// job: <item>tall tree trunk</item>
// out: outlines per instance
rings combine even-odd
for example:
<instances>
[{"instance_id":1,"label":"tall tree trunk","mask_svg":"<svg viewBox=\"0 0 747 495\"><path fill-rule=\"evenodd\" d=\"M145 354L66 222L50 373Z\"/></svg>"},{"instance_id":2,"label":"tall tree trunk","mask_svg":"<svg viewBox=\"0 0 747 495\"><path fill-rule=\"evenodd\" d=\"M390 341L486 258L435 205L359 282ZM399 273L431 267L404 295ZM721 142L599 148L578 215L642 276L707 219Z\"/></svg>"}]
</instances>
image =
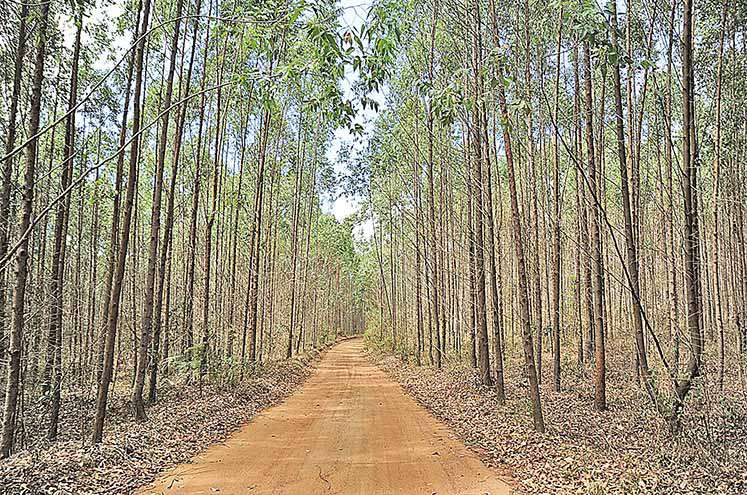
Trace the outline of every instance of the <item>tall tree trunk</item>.
<instances>
[{"instance_id":1,"label":"tall tree trunk","mask_svg":"<svg viewBox=\"0 0 747 495\"><path fill-rule=\"evenodd\" d=\"M3 410L3 427L0 442L0 458L7 458L12 450L15 436L16 410L18 401L24 326L29 252L29 235L24 233L30 228L34 199L36 156L37 152L41 110L42 94L50 3L41 3L39 7L38 23L36 27L38 37L35 57L28 131L31 138L26 148L24 185L19 224L19 230L21 237L15 258L13 304L9 346L5 398Z\"/></svg>"},{"instance_id":2,"label":"tall tree trunk","mask_svg":"<svg viewBox=\"0 0 747 495\"><path fill-rule=\"evenodd\" d=\"M414 214L415 218L415 224L414 231L415 241L414 245L415 253L415 268L414 272L416 299L415 297L416 320L416 342L417 346L416 353L416 362L417 366L421 366L422 362L422 354L424 350L424 342L422 285L421 270L422 263L421 254L421 218L422 214L421 195L421 172L419 140L419 124L417 114L414 119L415 124L415 149L413 165Z\"/></svg>"},{"instance_id":3,"label":"tall tree trunk","mask_svg":"<svg viewBox=\"0 0 747 495\"><path fill-rule=\"evenodd\" d=\"M530 290L531 300L530 306L534 313L536 336L536 358L537 376L540 384L542 382L543 338L544 328L542 302L542 292L540 272L540 252L539 231L540 217L538 204L537 177L537 160L535 156L534 116L533 112L532 65L533 58L531 48L531 13L529 0L524 1L524 49L525 61L524 68L526 109L527 141L527 170L528 192L532 198L526 201L527 209L528 224L535 227L528 231L533 234L529 239L530 253L534 258L529 265L533 279Z\"/></svg>"},{"instance_id":4,"label":"tall tree trunk","mask_svg":"<svg viewBox=\"0 0 747 495\"><path fill-rule=\"evenodd\" d=\"M288 345L286 351L286 358L292 357L293 351L293 337L296 332L298 323L297 310L298 303L297 284L299 231L301 200L301 187L304 169L303 165L305 146L305 134L303 130L303 112L299 112L298 130L298 138L296 155L295 180L292 209L291 240L291 275L290 286L291 284L289 334Z\"/></svg>"},{"instance_id":5,"label":"tall tree trunk","mask_svg":"<svg viewBox=\"0 0 747 495\"><path fill-rule=\"evenodd\" d=\"M537 372L534 359L534 350L529 302L528 278L524 248L524 236L518 201L516 178L516 172L513 157L512 141L510 131L510 120L506 101L503 69L499 64L497 74L498 85L497 92L508 172L509 189L512 217L512 226L519 282L518 293L523 340L523 346L525 361L525 369L529 383L529 394L532 407L532 415L535 432L544 432L545 428ZM497 30L494 29L493 35L496 46L500 46ZM495 16L495 10L491 14Z\"/></svg>"},{"instance_id":6,"label":"tall tree trunk","mask_svg":"<svg viewBox=\"0 0 747 495\"><path fill-rule=\"evenodd\" d=\"M114 363L114 349L117 331L120 303L130 237L132 215L137 181L140 146L139 136L141 125L141 100L143 92L143 61L145 49L145 39L144 35L148 30L151 0L144 0L143 7L142 27L139 31L142 38L136 48L134 65L135 77L135 86L133 100L133 139L130 147L129 168L121 236L119 242L119 247L116 271L113 278L109 307L103 367L97 393L95 414L92 439L94 443L101 443L103 436L103 431L110 383L113 375Z\"/></svg>"},{"instance_id":7,"label":"tall tree trunk","mask_svg":"<svg viewBox=\"0 0 747 495\"><path fill-rule=\"evenodd\" d=\"M107 248L107 269L102 302L102 316L99 331L96 335L97 341L97 355L96 378L100 381L106 352L105 347L107 328L110 311L111 295L114 276L116 271L117 251L119 240L119 230L123 173L129 112L135 57L133 54L129 60L123 109L119 135L117 160L114 185L114 194L109 244ZM135 26L133 30L134 34L133 38L137 40L139 33L139 23L142 9L138 9Z\"/></svg>"},{"instance_id":8,"label":"tall tree trunk","mask_svg":"<svg viewBox=\"0 0 747 495\"><path fill-rule=\"evenodd\" d=\"M561 221L560 167L559 144L559 95L563 17L563 5L561 4L558 16L558 24L554 97L554 118L553 149L554 153L553 158L554 163L553 170L553 194L554 210L553 233L553 256L552 279L553 294L552 305L553 342L553 386L555 391L559 392L561 388L561 363L560 346L561 318L561 299L560 295L561 285Z\"/></svg>"},{"instance_id":9,"label":"tall tree trunk","mask_svg":"<svg viewBox=\"0 0 747 495\"><path fill-rule=\"evenodd\" d=\"M701 374L701 362L704 345L702 327L702 294L700 288L700 266L699 209L696 192L697 188L698 153L694 140L694 74L692 62L693 52L693 9L692 0L684 0L682 43L682 82L683 144L682 148L685 239L685 286L687 298L687 324L690 341L689 351L690 355L684 377L678 379L675 388L675 398L670 419L672 430L676 432L680 430L680 416L684 406L684 402L696 378Z\"/></svg>"},{"instance_id":10,"label":"tall tree trunk","mask_svg":"<svg viewBox=\"0 0 747 495\"><path fill-rule=\"evenodd\" d=\"M55 232L50 291L51 304L50 311L50 321L48 330L47 361L48 368L45 372L45 379L44 383L47 393L51 393L49 410L50 416L47 436L49 440L55 440L57 435L61 396L62 364L61 360L63 311L63 290L70 206L70 194L68 193L63 201L58 204L55 221ZM82 9L76 15L77 30L74 43L68 106L68 116L66 120L63 152L64 164L61 181L61 190L64 194L72 181L75 147L75 111L73 110L77 100L78 72L83 24Z\"/></svg>"},{"instance_id":11,"label":"tall tree trunk","mask_svg":"<svg viewBox=\"0 0 747 495\"><path fill-rule=\"evenodd\" d=\"M722 296L721 266L720 227L720 186L722 141L721 128L723 57L727 15L729 3L726 1L722 1L721 30L719 42L718 61L716 81L716 119L714 160L713 201L714 214L713 219L713 251L714 261L713 265L715 286L715 300L717 315L717 323L719 338L719 364L718 379L719 389L723 391L725 366L725 334L723 317L724 311Z\"/></svg>"},{"instance_id":12,"label":"tall tree trunk","mask_svg":"<svg viewBox=\"0 0 747 495\"><path fill-rule=\"evenodd\" d=\"M249 360L254 363L257 353L257 333L259 290L259 277L261 236L265 168L268 139L270 130L271 116L270 111L265 109L262 114L261 121L257 175L255 185L254 212L250 238L251 265L249 279L249 343Z\"/></svg>"},{"instance_id":13,"label":"tall tree trunk","mask_svg":"<svg viewBox=\"0 0 747 495\"><path fill-rule=\"evenodd\" d=\"M202 390L203 381L208 371L208 348L210 344L210 327L209 323L212 273L213 229L215 225L218 205L219 185L222 175L222 151L226 117L223 106L221 85L223 81L224 73L225 57L227 49L228 38L225 38L221 51L220 44L216 44L217 81L219 86L217 91L216 102L214 154L213 160L214 164L212 174L213 182L212 187L211 204L206 224L205 243L203 258L203 274L204 278L203 289L201 326L202 330L202 342L200 348L200 390ZM216 245L220 240L220 232L216 236ZM220 5L216 3L216 16ZM219 256L219 250L217 245L216 250Z\"/></svg>"},{"instance_id":14,"label":"tall tree trunk","mask_svg":"<svg viewBox=\"0 0 747 495\"><path fill-rule=\"evenodd\" d=\"M13 187L14 157L10 156L14 148L17 129L18 110L23 76L23 61L26 55L26 49L27 35L26 30L29 13L29 7L28 3L21 3L20 18L18 29L18 37L14 59L13 86L8 113L7 133L5 143L5 158L2 162L2 185L0 189L0 259L5 259L8 251L11 232L10 219L11 194ZM8 281L5 269L0 276L0 359L4 358L6 347L6 320L7 288Z\"/></svg>"},{"instance_id":15,"label":"tall tree trunk","mask_svg":"<svg viewBox=\"0 0 747 495\"><path fill-rule=\"evenodd\" d=\"M199 202L201 193L202 171L202 165L204 157L204 137L206 101L205 87L208 71L206 54L203 60L203 65L200 84L201 96L196 151L195 175L190 216L189 245L189 256L188 260L185 303L186 334L185 343L188 354L193 354L194 338L194 310L197 246L197 225ZM209 46L211 30L209 19L205 30L204 47ZM195 23L195 40L197 37L198 27Z\"/></svg>"},{"instance_id":16,"label":"tall tree trunk","mask_svg":"<svg viewBox=\"0 0 747 495\"><path fill-rule=\"evenodd\" d=\"M678 282L680 271L677 267L678 254L680 250L675 243L674 182L673 177L674 162L673 153L672 122L672 66L674 35L674 21L677 8L677 4L673 1L669 21L667 59L667 85L665 95L665 107L664 111L665 137L666 182L668 194L667 214L668 252L667 258L669 265L668 275L669 283L670 317L670 325L672 329L674 344L673 371L676 376L679 372L680 358L680 289Z\"/></svg>"},{"instance_id":17,"label":"tall tree trunk","mask_svg":"<svg viewBox=\"0 0 747 495\"><path fill-rule=\"evenodd\" d=\"M168 73L166 79L166 86L164 99L162 105L163 114L158 145L153 191L147 268L142 319L141 323L138 364L136 371L135 383L132 392L130 401L133 414L137 421L143 421L147 420L143 395L146 373L155 356L149 355L153 325L154 300L156 271L159 258L158 254L161 219L161 209L166 150L166 145L170 119L169 109L172 101L173 85L180 28L180 20L182 12L183 0L177 0L174 30L171 41ZM163 252L165 257L167 249L164 241ZM176 169L174 164L171 168Z\"/></svg>"},{"instance_id":18,"label":"tall tree trunk","mask_svg":"<svg viewBox=\"0 0 747 495\"><path fill-rule=\"evenodd\" d=\"M153 343L148 392L148 400L151 404L156 401L157 389L157 375L160 356L159 352L162 312L167 264L171 258L172 240L174 217L176 182L180 165L183 134L188 106L185 101L181 106L176 118L169 190L167 202L167 213L160 257L158 285L155 296L153 330ZM196 44L193 41L186 76L184 77L182 64L180 84L178 93L181 99L189 95ZM181 16L183 0L178 0L177 7L177 17ZM198 20L194 22L194 40L197 39L199 29ZM201 0L197 0L196 13L201 11ZM178 29L176 26L174 39L178 38ZM168 338L164 343L168 346ZM168 355L165 348L164 356ZM187 37L185 29L184 40Z\"/></svg>"},{"instance_id":19,"label":"tall tree trunk","mask_svg":"<svg viewBox=\"0 0 747 495\"><path fill-rule=\"evenodd\" d=\"M605 325L604 270L602 246L600 231L601 199L599 181L600 174L596 164L593 131L593 111L591 59L589 41L584 44L586 119L586 136L588 160L588 175L590 194L594 202L589 207L591 243L589 248L592 254L593 266L594 317L595 393L594 405L596 409L601 411L606 409L606 376Z\"/></svg>"},{"instance_id":20,"label":"tall tree trunk","mask_svg":"<svg viewBox=\"0 0 747 495\"><path fill-rule=\"evenodd\" d=\"M482 125L484 120L483 115L484 110L483 93L482 65L481 61L482 53L481 20L479 0L475 0L473 4L473 22L472 26L473 34L472 46L473 54L475 104L473 109L472 124L472 141L474 152L473 162L474 166L473 174L474 222L476 281L476 290L477 350L480 378L483 385L492 386L493 382L490 369L489 344L487 325L485 260L484 237L484 199L485 193L483 171L484 150Z\"/></svg>"},{"instance_id":21,"label":"tall tree trunk","mask_svg":"<svg viewBox=\"0 0 747 495\"><path fill-rule=\"evenodd\" d=\"M438 276L436 237L435 200L434 155L434 127L433 102L430 101L427 108L426 129L428 139L427 146L428 174L429 236L429 244L425 260L426 268L430 274L431 309L432 313L433 335L435 335L436 363L437 367L441 368L443 360L439 325L440 319ZM436 26L437 22L439 2L434 2L431 22L430 43L428 64L428 78L432 85L434 81L434 67Z\"/></svg>"},{"instance_id":22,"label":"tall tree trunk","mask_svg":"<svg viewBox=\"0 0 747 495\"><path fill-rule=\"evenodd\" d=\"M628 175L628 159L626 155L624 121L621 88L620 66L618 59L613 66L616 132L618 161L621 180L621 191L624 220L624 227L626 243L626 274L628 281L631 298L638 367L642 373L645 387L653 403L656 404L656 395L652 378L649 368L644 338L643 315L640 286L639 264L633 214L631 204L631 194ZM617 49L618 45L617 30L617 9L616 2L611 2L611 17L610 36L613 48ZM637 193L632 197L638 197Z\"/></svg>"},{"instance_id":23,"label":"tall tree trunk","mask_svg":"<svg viewBox=\"0 0 747 495\"><path fill-rule=\"evenodd\" d=\"M503 310L501 301L500 264L496 257L496 248L500 257L503 256L500 239L500 226L496 230L494 214L492 178L492 164L490 158L490 150L486 112L483 112L483 137L485 145L485 187L485 207L487 222L487 231L486 235L488 255L489 278L491 295L493 338L495 365L495 383L496 393L499 404L503 404L505 400L504 366L503 359L502 314ZM502 208L502 204L499 200L498 209Z\"/></svg>"}]
</instances>

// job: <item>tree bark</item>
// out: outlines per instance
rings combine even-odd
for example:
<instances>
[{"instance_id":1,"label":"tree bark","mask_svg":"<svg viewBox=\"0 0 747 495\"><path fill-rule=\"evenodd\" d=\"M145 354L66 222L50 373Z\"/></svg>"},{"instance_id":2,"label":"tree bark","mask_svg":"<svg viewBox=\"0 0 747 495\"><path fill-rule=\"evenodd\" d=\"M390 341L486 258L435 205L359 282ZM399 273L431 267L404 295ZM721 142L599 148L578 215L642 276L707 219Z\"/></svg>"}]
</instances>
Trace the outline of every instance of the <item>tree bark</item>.
<instances>
[{"instance_id":1,"label":"tree bark","mask_svg":"<svg viewBox=\"0 0 747 495\"><path fill-rule=\"evenodd\" d=\"M545 429L537 372L534 359L534 350L529 303L528 278L524 250L524 236L518 201L516 178L516 172L514 162L508 110L506 100L503 68L499 64L497 76L498 83L497 92L508 172L509 191L512 217L512 227L516 260L518 267L518 297L520 312L525 362L525 369L529 383L529 394L532 407L532 417L535 431L542 433ZM497 32L494 28L493 36L496 46L500 46Z\"/></svg>"},{"instance_id":2,"label":"tree bark","mask_svg":"<svg viewBox=\"0 0 747 495\"><path fill-rule=\"evenodd\" d=\"M590 227L591 250L593 263L593 278L592 282L594 297L594 344L595 366L595 396L594 405L597 410L601 411L606 410L606 375L605 326L604 315L605 309L604 286L604 271L602 247L600 232L601 203L599 181L600 175L596 164L593 131L593 109L591 59L589 42L585 42L584 47L584 57L586 120L586 136L588 160L588 174L590 194L594 200L592 205L589 205Z\"/></svg>"},{"instance_id":3,"label":"tree bark","mask_svg":"<svg viewBox=\"0 0 747 495\"><path fill-rule=\"evenodd\" d=\"M558 16L558 25L554 98L554 119L555 123L553 137L554 162L553 171L553 196L554 204L552 284L553 289L552 302L553 348L553 385L555 392L561 392L561 363L560 348L561 318L561 299L560 295L561 285L561 221L560 167L559 144L559 95L563 17L563 5L561 4Z\"/></svg>"},{"instance_id":4,"label":"tree bark","mask_svg":"<svg viewBox=\"0 0 747 495\"><path fill-rule=\"evenodd\" d=\"M693 9L692 0L684 0L682 40L682 109L683 117L682 158L685 236L685 285L687 300L687 325L690 341L688 362L684 376L676 381L675 398L670 419L670 424L673 431L678 432L680 428L680 416L684 406L684 402L693 385L694 380L701 374L701 363L704 344L702 328L702 294L700 288L700 267L699 208L696 195L697 187L698 155L694 140L694 75L692 63L693 51Z\"/></svg>"},{"instance_id":5,"label":"tree bark","mask_svg":"<svg viewBox=\"0 0 747 495\"><path fill-rule=\"evenodd\" d=\"M618 162L621 180L621 189L626 247L626 265L628 282L631 298L638 367L642 373L645 387L653 403L656 404L656 394L648 363L644 337L643 314L640 286L639 264L635 231L628 174L628 158L626 154L623 109L621 90L620 66L619 57L613 65L616 134ZM617 9L616 2L611 2L611 17L610 36L613 48L618 48L617 29ZM637 193L632 195L637 198Z\"/></svg>"},{"instance_id":6,"label":"tree bark","mask_svg":"<svg viewBox=\"0 0 747 495\"><path fill-rule=\"evenodd\" d=\"M14 157L10 156L14 148L17 129L18 111L23 75L22 71L26 50L27 35L26 30L29 13L29 7L28 3L22 3L18 31L18 39L15 52L14 61L13 86L8 113L7 133L5 143L5 151L6 157L2 164L2 186L0 190L0 259L4 259L7 255L11 232L10 219L10 212L11 194L13 186ZM7 276L4 271L0 276L0 359L4 358L6 347L6 332Z\"/></svg>"},{"instance_id":7,"label":"tree bark","mask_svg":"<svg viewBox=\"0 0 747 495\"><path fill-rule=\"evenodd\" d=\"M141 124L141 99L143 91L143 61L145 49L145 39L144 35L148 30L151 0L144 0L143 7L142 27L139 31L142 37L136 48L134 65L135 77L135 85L133 101L133 139L130 150L128 179L124 209L124 215L120 239L116 271L114 275L110 297L103 367L96 398L96 409L92 437L93 443L101 443L103 436L103 430L107 406L109 387L113 375L114 361L114 348L117 330L120 303L130 237L131 224L135 192L137 181L140 144L139 136Z\"/></svg>"},{"instance_id":8,"label":"tree bark","mask_svg":"<svg viewBox=\"0 0 747 495\"><path fill-rule=\"evenodd\" d=\"M0 458L6 458L11 454L14 442L17 404L18 400L25 315L26 294L28 274L29 243L28 236L23 235L15 257L14 286L6 385L3 418L2 438L0 438ZM37 28L37 40L29 117L29 135L33 136L26 147L24 185L19 222L19 232L25 232L30 226L34 200L36 156L37 152L41 110L42 94L50 4L45 2L39 5L39 14Z\"/></svg>"},{"instance_id":9,"label":"tree bark","mask_svg":"<svg viewBox=\"0 0 747 495\"><path fill-rule=\"evenodd\" d=\"M135 383L130 399L132 411L136 421L147 421L143 396L146 373L154 358L150 353L151 339L153 331L153 319L156 271L159 258L158 254L161 219L161 209L166 150L166 145L170 119L169 109L172 101L173 85L180 28L180 21L182 10L183 0L177 0L174 30L171 41L168 73L166 79L166 86L164 99L162 105L163 113L158 146L153 190L147 270L144 294L143 314L141 322L138 365L136 369ZM163 252L165 257L167 249L164 241Z\"/></svg>"},{"instance_id":10,"label":"tree bark","mask_svg":"<svg viewBox=\"0 0 747 495\"><path fill-rule=\"evenodd\" d=\"M47 393L51 393L49 412L50 416L47 436L48 440L55 440L57 435L61 398L62 363L63 290L70 206L70 194L66 194L65 199L59 203L56 214L53 258L51 270L50 295L51 301L47 351L47 367L45 371L44 387ZM66 120L63 152L64 158L64 166L61 181L61 191L66 191L72 181L76 127L74 107L77 99L78 72L83 24L82 9L76 15L77 30L74 44L68 105L69 114Z\"/></svg>"}]
</instances>

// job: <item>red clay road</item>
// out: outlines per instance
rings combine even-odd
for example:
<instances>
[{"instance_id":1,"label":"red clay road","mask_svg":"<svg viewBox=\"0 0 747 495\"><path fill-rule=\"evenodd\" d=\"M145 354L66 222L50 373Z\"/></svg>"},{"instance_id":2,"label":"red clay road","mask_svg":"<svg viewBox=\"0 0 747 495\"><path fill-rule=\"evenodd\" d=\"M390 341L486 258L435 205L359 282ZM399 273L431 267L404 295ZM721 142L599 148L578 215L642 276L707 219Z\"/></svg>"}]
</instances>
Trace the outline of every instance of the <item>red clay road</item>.
<instances>
[{"instance_id":1,"label":"red clay road","mask_svg":"<svg viewBox=\"0 0 747 495\"><path fill-rule=\"evenodd\" d=\"M485 495L510 494L510 486L469 451L449 430L403 392L399 385L366 359L361 338L342 342L328 351L320 362L317 370L299 390L282 404L266 410L223 443L214 445L193 460L166 473L152 486L143 489L140 494L252 494L315 495L319 494L404 495Z\"/></svg>"}]
</instances>

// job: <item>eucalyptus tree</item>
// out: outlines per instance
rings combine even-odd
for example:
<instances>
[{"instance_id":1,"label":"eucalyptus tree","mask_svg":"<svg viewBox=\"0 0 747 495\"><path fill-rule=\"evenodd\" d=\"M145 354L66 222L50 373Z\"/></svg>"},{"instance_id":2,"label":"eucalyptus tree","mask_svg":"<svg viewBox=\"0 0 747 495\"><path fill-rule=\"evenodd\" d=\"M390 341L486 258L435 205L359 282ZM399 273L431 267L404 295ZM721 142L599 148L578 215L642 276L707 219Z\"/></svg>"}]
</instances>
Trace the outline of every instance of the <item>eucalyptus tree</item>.
<instances>
[{"instance_id":1,"label":"eucalyptus tree","mask_svg":"<svg viewBox=\"0 0 747 495\"><path fill-rule=\"evenodd\" d=\"M28 274L29 242L27 235L23 235L14 254L12 313L9 338L7 375L3 416L3 428L0 443L0 458L8 457L13 449L21 368L22 341L25 322L26 295ZM22 201L18 228L22 234L30 227L34 200L37 154L39 141L38 136L40 126L43 83L51 3L42 3L37 8L38 19L31 91L28 131L30 138L24 147L25 153L25 164ZM19 54L22 53L23 40L19 40ZM8 155L4 160L11 160Z\"/></svg>"},{"instance_id":2,"label":"eucalyptus tree","mask_svg":"<svg viewBox=\"0 0 747 495\"><path fill-rule=\"evenodd\" d=\"M144 296L145 296L140 335L140 345L138 353L138 364L135 377L135 384L132 392L131 403L135 418L140 421L147 419L143 397L146 373L150 366L149 355L154 322L154 296L156 281L156 268L158 261L161 219L161 202L166 153L166 143L168 136L173 89L177 52L180 34L183 0L177 0L175 12L175 22L169 50L170 52L167 72L165 93L162 104L163 113L157 150L156 171L154 177L147 274ZM167 248L165 244L159 248L165 252Z\"/></svg>"},{"instance_id":3,"label":"eucalyptus tree","mask_svg":"<svg viewBox=\"0 0 747 495\"><path fill-rule=\"evenodd\" d=\"M131 141L129 157L129 167L120 237L118 243L117 260L110 293L105 296L110 298L108 309L103 366L96 398L96 412L94 421L92 438L94 443L100 443L103 438L103 432L108 400L109 388L113 373L114 361L114 348L120 312L120 305L132 224L132 218L138 171L138 161L140 154L140 141L138 137L141 127L143 80L143 61L145 53L145 34L148 30L151 4L150 0L144 0L142 7L142 19L138 13L137 31L140 35L135 48L133 68L134 72L133 113L132 134L135 138Z\"/></svg>"},{"instance_id":4,"label":"eucalyptus tree","mask_svg":"<svg viewBox=\"0 0 747 495\"><path fill-rule=\"evenodd\" d=\"M70 198L68 194L58 206L55 219L54 247L52 264L50 320L47 339L47 361L45 367L43 387L48 395L51 391L50 417L48 435L49 440L56 439L58 426L61 398L62 376L63 317L63 287L65 276L66 257L69 219L70 215ZM74 162L76 126L76 113L72 110L77 100L79 68L81 49L81 38L83 27L83 9L81 6L75 16L76 31L72 57L68 104L68 115L66 120L63 153L63 168L60 191L64 191L70 186L74 168Z\"/></svg>"},{"instance_id":5,"label":"eucalyptus tree","mask_svg":"<svg viewBox=\"0 0 747 495\"><path fill-rule=\"evenodd\" d=\"M12 90L7 119L7 132L5 138L4 156L2 162L2 187L0 191L0 260L5 258L10 240L10 212L14 162L12 154L15 145L17 130L17 124L23 77L22 70L27 47L27 24L30 10L28 5L23 4L19 13L18 30L17 39L15 43L16 48L13 57L13 71ZM3 274L0 278L0 314L2 330L0 334L0 355L4 355L6 347L5 341L7 289L7 275Z\"/></svg>"}]
</instances>

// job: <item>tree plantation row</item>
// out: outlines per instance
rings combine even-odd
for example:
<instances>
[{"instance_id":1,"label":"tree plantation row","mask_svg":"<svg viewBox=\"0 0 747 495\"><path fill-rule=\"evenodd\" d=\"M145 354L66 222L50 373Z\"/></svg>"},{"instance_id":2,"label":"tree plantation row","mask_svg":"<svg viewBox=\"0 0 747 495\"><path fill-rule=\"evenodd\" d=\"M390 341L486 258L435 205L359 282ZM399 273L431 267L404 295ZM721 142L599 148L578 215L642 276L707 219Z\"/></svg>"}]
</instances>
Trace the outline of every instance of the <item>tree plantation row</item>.
<instances>
[{"instance_id":1,"label":"tree plantation row","mask_svg":"<svg viewBox=\"0 0 747 495\"><path fill-rule=\"evenodd\" d=\"M745 111L745 6L742 2L633 0L533 2L427 0L386 4L391 16L401 19L400 51L392 68L386 107L377 118L368 148L351 165L354 188L366 195L375 223L366 283L369 329L396 352L409 355L415 363L439 366L462 360L478 368L482 385L494 387L500 402L507 399L505 383L507 356L521 355L523 386L531 402L531 423L536 431L545 431L542 389L557 392L575 384L564 380L590 380L594 389L588 403L600 411L608 409L607 389L637 382L641 403L653 410L674 433L680 432L689 401L721 403L725 397L744 397L745 382L747 266L744 217L746 176L741 161L747 142Z\"/></svg>"},{"instance_id":2,"label":"tree plantation row","mask_svg":"<svg viewBox=\"0 0 747 495\"><path fill-rule=\"evenodd\" d=\"M161 379L232 384L263 361L292 357L345 333L361 332L365 317L355 290L358 256L353 246L353 219L341 222L322 210L322 203L335 194L335 176L325 148L334 128L352 125L353 107L337 82L354 62L367 84L379 85L375 64L363 61L367 40L343 41L335 2L144 0L114 2L52 2L3 4L2 85L7 98L0 109L3 139L0 217L2 277L0 287L0 357L3 363L3 426L0 454L3 458L41 440L78 434L58 430L65 401L87 404L92 442L102 441L110 394L128 392L131 412L137 420L147 421L146 403L156 402Z\"/></svg>"}]
</instances>

